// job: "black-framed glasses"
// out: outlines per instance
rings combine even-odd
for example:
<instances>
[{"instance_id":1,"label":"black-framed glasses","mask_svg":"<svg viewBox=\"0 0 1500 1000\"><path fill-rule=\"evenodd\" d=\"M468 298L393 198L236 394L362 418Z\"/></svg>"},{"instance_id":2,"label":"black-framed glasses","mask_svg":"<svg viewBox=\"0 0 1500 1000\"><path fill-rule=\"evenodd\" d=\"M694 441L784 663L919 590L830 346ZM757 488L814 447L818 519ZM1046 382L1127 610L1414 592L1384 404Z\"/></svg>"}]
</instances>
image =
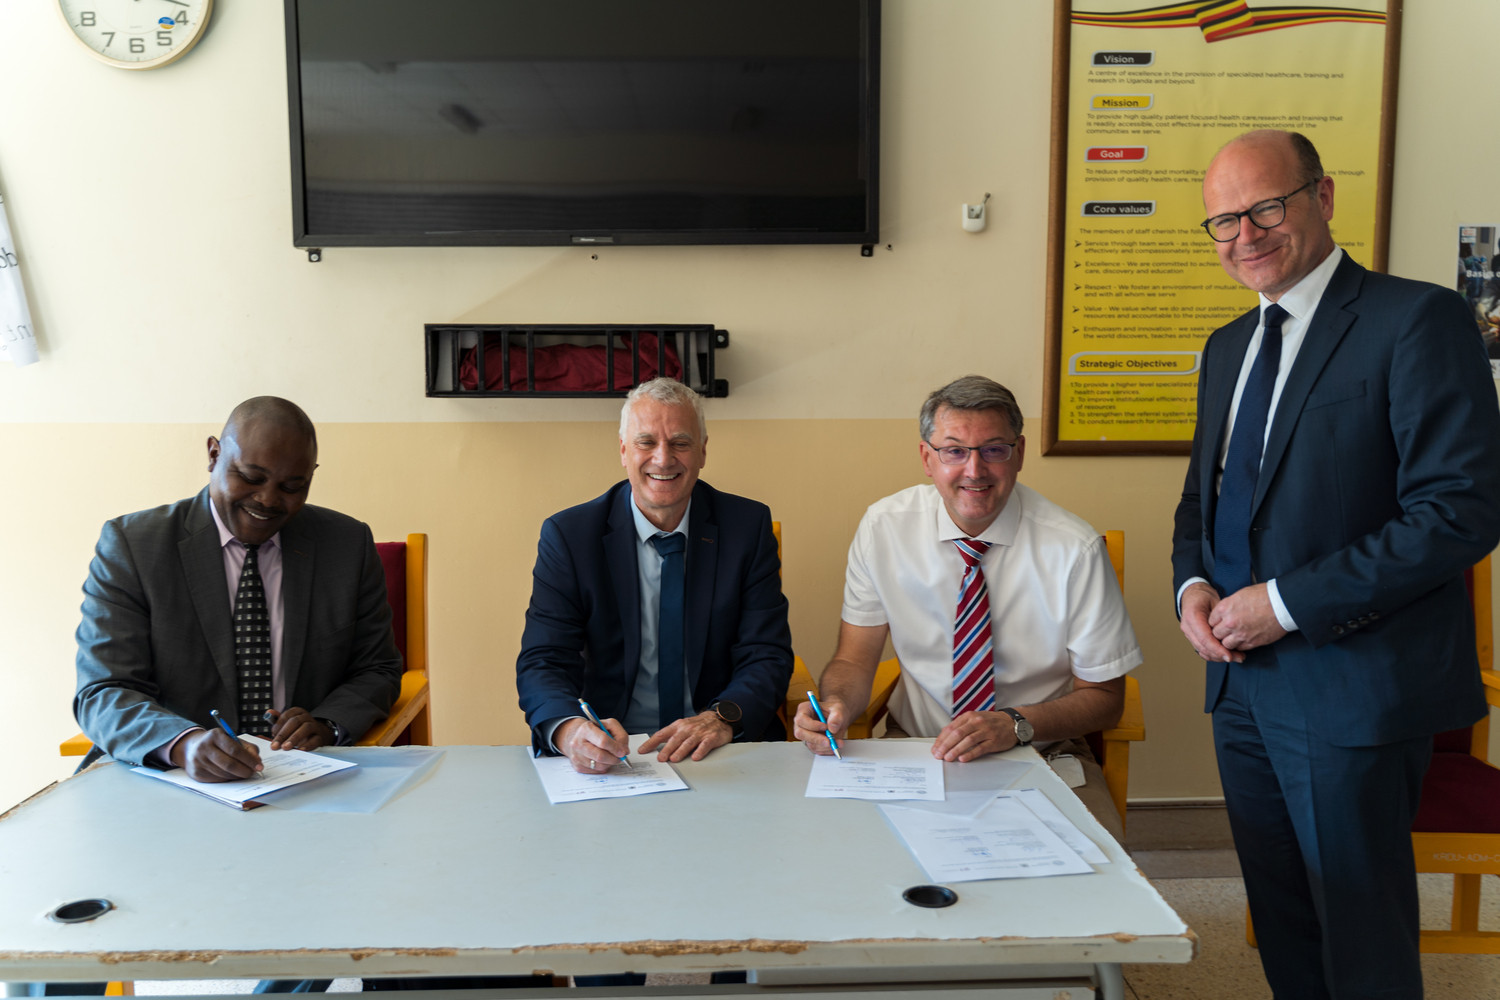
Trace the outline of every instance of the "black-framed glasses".
<instances>
[{"instance_id":1,"label":"black-framed glasses","mask_svg":"<svg viewBox=\"0 0 1500 1000\"><path fill-rule=\"evenodd\" d=\"M968 463L970 453L977 451L984 462L994 464L1004 463L1010 459L1015 449L1015 443L992 443L979 446L967 446L951 445L937 446L927 441L923 442L937 454L941 463L948 465L960 465Z\"/></svg>"},{"instance_id":2,"label":"black-framed glasses","mask_svg":"<svg viewBox=\"0 0 1500 1000\"><path fill-rule=\"evenodd\" d=\"M1260 229L1269 230L1281 224L1286 216L1286 201L1315 184L1320 178L1314 178L1288 194L1263 201L1242 212L1221 214L1205 220L1200 224L1215 242L1229 242L1235 240L1240 232L1242 218L1249 217L1252 223Z\"/></svg>"}]
</instances>

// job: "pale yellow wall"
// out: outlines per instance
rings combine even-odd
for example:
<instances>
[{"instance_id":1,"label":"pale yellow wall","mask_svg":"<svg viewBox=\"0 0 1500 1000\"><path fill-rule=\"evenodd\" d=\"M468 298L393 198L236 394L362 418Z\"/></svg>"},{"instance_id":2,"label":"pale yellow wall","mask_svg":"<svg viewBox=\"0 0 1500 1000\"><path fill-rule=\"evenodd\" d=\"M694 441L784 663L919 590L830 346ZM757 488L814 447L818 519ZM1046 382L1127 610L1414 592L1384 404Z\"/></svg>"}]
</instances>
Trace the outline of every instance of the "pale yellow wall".
<instances>
[{"instance_id":1,"label":"pale yellow wall","mask_svg":"<svg viewBox=\"0 0 1500 1000\"><path fill-rule=\"evenodd\" d=\"M421 395L423 322L712 322L733 332L722 361L733 395L710 403L709 482L768 501L786 528L786 582L796 646L816 671L833 646L845 545L865 504L919 478L912 413L926 390L968 370L988 372L1016 389L1037 439L1040 421L1051 4L1043 0L885 0L882 245L873 261L846 247L333 250L316 266L291 247L280 5L263 0L219 0L207 39L183 62L158 72L124 73L95 64L66 34L48 2L0 3L0 61L9 89L0 113L0 182L21 249L44 360L24 370L0 364L0 451L8 533L0 560L0 653L9 723L0 729L0 809L69 769L50 749L71 730L72 632L90 551L105 517L191 494L205 481L203 442L239 398L268 391L300 400L319 423L323 454L313 500L364 517L382 539L430 532L436 737L445 742L521 742L512 673L539 521L558 508L593 496L618 476L613 401L431 401ZM1214 796L1218 790L1201 702L1201 669L1175 631L1167 563L1170 516L1185 463L1177 458L1043 458L1033 446L1023 478L1096 525L1128 531L1127 599L1143 646L1149 739L1134 755L1132 797ZM1486 63L1485 39L1500 36L1500 7L1482 0L1408 2L1392 270L1444 282L1451 274L1457 223L1500 221L1500 193L1478 182L1500 157L1492 110L1456 96L1438 68ZM992 192L990 230L975 237L959 230L957 206Z\"/></svg>"}]
</instances>

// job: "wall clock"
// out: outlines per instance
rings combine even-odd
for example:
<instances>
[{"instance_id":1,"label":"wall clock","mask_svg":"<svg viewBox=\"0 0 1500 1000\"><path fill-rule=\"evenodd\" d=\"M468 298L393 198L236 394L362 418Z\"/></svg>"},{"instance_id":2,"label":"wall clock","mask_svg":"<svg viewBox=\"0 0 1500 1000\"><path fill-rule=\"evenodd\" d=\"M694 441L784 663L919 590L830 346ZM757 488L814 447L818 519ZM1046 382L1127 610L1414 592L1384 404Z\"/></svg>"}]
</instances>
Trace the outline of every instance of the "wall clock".
<instances>
[{"instance_id":1,"label":"wall clock","mask_svg":"<svg viewBox=\"0 0 1500 1000\"><path fill-rule=\"evenodd\" d=\"M112 66L134 70L151 69L166 65L186 54L204 34L214 0L57 0L60 11L72 33L95 57Z\"/></svg>"}]
</instances>

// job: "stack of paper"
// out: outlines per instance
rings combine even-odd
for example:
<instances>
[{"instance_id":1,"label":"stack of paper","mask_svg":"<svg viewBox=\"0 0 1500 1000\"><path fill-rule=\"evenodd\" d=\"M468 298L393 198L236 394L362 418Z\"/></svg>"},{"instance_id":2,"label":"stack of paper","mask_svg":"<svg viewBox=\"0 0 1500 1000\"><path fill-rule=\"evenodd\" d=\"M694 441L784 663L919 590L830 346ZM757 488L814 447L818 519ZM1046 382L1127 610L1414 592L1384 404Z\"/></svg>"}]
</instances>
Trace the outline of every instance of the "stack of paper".
<instances>
[{"instance_id":1,"label":"stack of paper","mask_svg":"<svg viewBox=\"0 0 1500 1000\"><path fill-rule=\"evenodd\" d=\"M850 741L843 743L841 760L832 756L814 756L805 798L855 798L881 801L904 800L942 802L945 797L942 762L931 756L930 744L874 740Z\"/></svg>"},{"instance_id":2,"label":"stack of paper","mask_svg":"<svg viewBox=\"0 0 1500 1000\"><path fill-rule=\"evenodd\" d=\"M534 757L532 762L551 804L592 799L633 796L658 792L688 789L687 785L670 763L658 762L653 755L639 756L633 753L627 766L623 763L613 766L605 773L581 773L576 771L568 758L560 756ZM637 734L630 737L632 751L647 739L646 735Z\"/></svg>"},{"instance_id":3,"label":"stack of paper","mask_svg":"<svg viewBox=\"0 0 1500 1000\"><path fill-rule=\"evenodd\" d=\"M246 810L263 804L257 800L271 793L358 765L350 761L337 760L314 753L295 750L271 750L269 741L252 735L241 735L239 739L256 747L265 768L257 776L239 781L221 782L200 782L189 777L182 768L163 771L137 766L133 771L192 790L222 803Z\"/></svg>"},{"instance_id":4,"label":"stack of paper","mask_svg":"<svg viewBox=\"0 0 1500 1000\"><path fill-rule=\"evenodd\" d=\"M932 881L938 883L1093 872L1092 864L1107 863L1106 855L1074 826L1040 790L1033 788L997 793L959 793L943 803L902 805L884 804L880 807Z\"/></svg>"}]
</instances>

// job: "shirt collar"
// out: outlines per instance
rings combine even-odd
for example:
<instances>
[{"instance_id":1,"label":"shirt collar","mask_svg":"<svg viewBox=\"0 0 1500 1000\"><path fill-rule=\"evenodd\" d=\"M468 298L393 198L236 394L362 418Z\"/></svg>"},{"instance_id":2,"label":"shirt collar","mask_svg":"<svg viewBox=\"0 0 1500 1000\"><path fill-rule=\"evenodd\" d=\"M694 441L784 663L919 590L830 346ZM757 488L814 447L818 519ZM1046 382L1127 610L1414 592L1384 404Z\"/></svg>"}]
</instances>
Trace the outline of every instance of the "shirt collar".
<instances>
[{"instance_id":1,"label":"shirt collar","mask_svg":"<svg viewBox=\"0 0 1500 1000\"><path fill-rule=\"evenodd\" d=\"M210 496L209 507L213 520L218 532L221 550L233 542L238 542L243 546L227 527L222 520L216 506ZM279 531L260 546L260 550L272 548L279 548Z\"/></svg>"},{"instance_id":2,"label":"shirt collar","mask_svg":"<svg viewBox=\"0 0 1500 1000\"><path fill-rule=\"evenodd\" d=\"M1322 262L1282 296L1276 303L1282 306L1291 317L1297 320L1307 320L1315 310L1345 253L1336 245ZM1263 293L1259 297L1262 314L1271 301Z\"/></svg>"},{"instance_id":3,"label":"shirt collar","mask_svg":"<svg viewBox=\"0 0 1500 1000\"><path fill-rule=\"evenodd\" d=\"M936 512L937 537L941 542L972 537L994 544L1007 545L1013 544L1019 527L1024 489L1021 484L1017 483L1002 510L979 536L969 536L954 523L944 503L939 502Z\"/></svg>"},{"instance_id":4,"label":"shirt collar","mask_svg":"<svg viewBox=\"0 0 1500 1000\"><path fill-rule=\"evenodd\" d=\"M646 544L650 538L658 534L687 534L686 527L689 521L691 509L691 498L676 528L669 532L663 531L650 522L635 502L631 490L629 506L633 516L635 529L639 540L642 544Z\"/></svg>"}]
</instances>

